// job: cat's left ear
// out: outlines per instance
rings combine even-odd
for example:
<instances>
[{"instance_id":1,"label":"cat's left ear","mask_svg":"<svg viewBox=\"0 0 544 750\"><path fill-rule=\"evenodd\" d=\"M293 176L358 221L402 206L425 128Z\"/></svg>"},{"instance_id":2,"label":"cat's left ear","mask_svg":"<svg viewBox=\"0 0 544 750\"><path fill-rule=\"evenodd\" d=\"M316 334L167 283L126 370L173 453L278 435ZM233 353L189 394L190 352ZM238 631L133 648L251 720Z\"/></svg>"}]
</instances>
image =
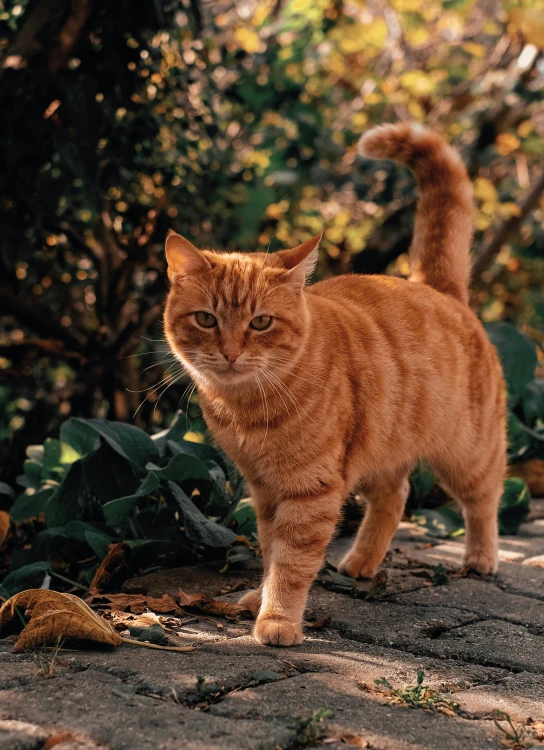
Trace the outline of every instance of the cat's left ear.
<instances>
[{"instance_id":1,"label":"cat's left ear","mask_svg":"<svg viewBox=\"0 0 544 750\"><path fill-rule=\"evenodd\" d=\"M168 276L171 281L175 274L186 276L210 269L210 264L201 252L185 238L171 230L168 234L166 241L165 248L168 267Z\"/></svg>"},{"instance_id":2,"label":"cat's left ear","mask_svg":"<svg viewBox=\"0 0 544 750\"><path fill-rule=\"evenodd\" d=\"M289 275L293 281L302 286L309 280L315 268L318 257L318 249L324 231L305 242L291 249L279 251L277 254L283 266L289 270Z\"/></svg>"}]
</instances>

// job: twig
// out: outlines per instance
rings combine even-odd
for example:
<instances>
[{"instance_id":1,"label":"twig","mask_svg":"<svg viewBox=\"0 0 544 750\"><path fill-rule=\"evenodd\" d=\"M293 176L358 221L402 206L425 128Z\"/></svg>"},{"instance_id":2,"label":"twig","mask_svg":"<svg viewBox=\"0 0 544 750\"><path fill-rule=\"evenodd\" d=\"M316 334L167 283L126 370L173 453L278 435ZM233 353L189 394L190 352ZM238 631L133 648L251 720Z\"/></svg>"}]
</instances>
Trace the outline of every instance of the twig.
<instances>
[{"instance_id":1,"label":"twig","mask_svg":"<svg viewBox=\"0 0 544 750\"><path fill-rule=\"evenodd\" d=\"M487 244L482 247L476 256L473 266L472 274L474 278L481 276L493 259L499 252L501 248L507 241L511 235L515 233L531 211L537 206L540 196L544 190L544 171L533 186L520 206L520 211L517 216L513 216L506 220Z\"/></svg>"},{"instance_id":2,"label":"twig","mask_svg":"<svg viewBox=\"0 0 544 750\"><path fill-rule=\"evenodd\" d=\"M150 648L179 652L190 652L196 650L196 647L190 646L183 647L183 646L178 647L174 646L161 646L159 645L124 637L121 637L123 642L131 645L142 646Z\"/></svg>"}]
</instances>

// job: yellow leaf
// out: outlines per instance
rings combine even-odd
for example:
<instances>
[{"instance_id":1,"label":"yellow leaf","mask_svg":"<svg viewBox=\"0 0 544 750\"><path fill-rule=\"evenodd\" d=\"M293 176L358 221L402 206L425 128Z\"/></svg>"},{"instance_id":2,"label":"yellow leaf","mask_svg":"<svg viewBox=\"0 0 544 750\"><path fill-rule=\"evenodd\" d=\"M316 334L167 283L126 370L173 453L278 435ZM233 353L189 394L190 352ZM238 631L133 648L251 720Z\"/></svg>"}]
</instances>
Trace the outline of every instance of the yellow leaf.
<instances>
[{"instance_id":1,"label":"yellow leaf","mask_svg":"<svg viewBox=\"0 0 544 750\"><path fill-rule=\"evenodd\" d=\"M531 120L526 120L520 124L517 129L518 134L523 138L527 138L533 130L534 126Z\"/></svg>"},{"instance_id":2,"label":"yellow leaf","mask_svg":"<svg viewBox=\"0 0 544 750\"><path fill-rule=\"evenodd\" d=\"M475 57L480 58L485 57L487 50L483 45L472 42L467 42L462 45L462 49L471 55Z\"/></svg>"},{"instance_id":3,"label":"yellow leaf","mask_svg":"<svg viewBox=\"0 0 544 750\"><path fill-rule=\"evenodd\" d=\"M497 206L497 212L501 218L510 218L514 216L519 216L521 213L521 209L516 203L512 202L507 202L501 203Z\"/></svg>"},{"instance_id":4,"label":"yellow leaf","mask_svg":"<svg viewBox=\"0 0 544 750\"><path fill-rule=\"evenodd\" d=\"M52 645L63 639L89 640L114 646L121 645L122 639L111 626L74 595L41 589L32 589L17 594L9 599L0 609L0 631L9 624L19 624L19 610L30 616L30 620L21 632L13 650L15 652L31 649L44 645Z\"/></svg>"},{"instance_id":5,"label":"yellow leaf","mask_svg":"<svg viewBox=\"0 0 544 750\"><path fill-rule=\"evenodd\" d=\"M520 145L520 140L514 135L510 133L505 133L497 136L496 143L496 147L498 152L502 155L507 155L511 153L517 149Z\"/></svg>"},{"instance_id":6,"label":"yellow leaf","mask_svg":"<svg viewBox=\"0 0 544 750\"><path fill-rule=\"evenodd\" d=\"M248 53L254 53L258 51L260 47L260 39L257 33L252 29L244 27L239 27L234 30L234 35L241 48Z\"/></svg>"},{"instance_id":7,"label":"yellow leaf","mask_svg":"<svg viewBox=\"0 0 544 750\"><path fill-rule=\"evenodd\" d=\"M496 189L492 182L488 179L483 177L477 177L474 183L474 197L479 200L486 202L494 203L498 202L498 197Z\"/></svg>"},{"instance_id":8,"label":"yellow leaf","mask_svg":"<svg viewBox=\"0 0 544 750\"><path fill-rule=\"evenodd\" d=\"M532 44L543 50L544 46L544 9L542 6L533 8L515 8L511 10L508 29L511 33L522 32L527 43Z\"/></svg>"}]
</instances>

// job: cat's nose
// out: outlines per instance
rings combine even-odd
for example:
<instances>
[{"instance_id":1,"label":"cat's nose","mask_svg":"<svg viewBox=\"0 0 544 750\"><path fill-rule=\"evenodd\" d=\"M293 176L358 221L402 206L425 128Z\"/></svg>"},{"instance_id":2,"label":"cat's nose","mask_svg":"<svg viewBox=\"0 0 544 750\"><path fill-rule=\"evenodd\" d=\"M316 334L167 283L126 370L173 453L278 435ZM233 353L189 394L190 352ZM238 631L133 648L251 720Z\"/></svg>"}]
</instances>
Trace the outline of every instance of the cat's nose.
<instances>
[{"instance_id":1,"label":"cat's nose","mask_svg":"<svg viewBox=\"0 0 544 750\"><path fill-rule=\"evenodd\" d=\"M220 350L221 353L230 364L234 363L241 353L240 351L228 349L224 349L226 350Z\"/></svg>"}]
</instances>

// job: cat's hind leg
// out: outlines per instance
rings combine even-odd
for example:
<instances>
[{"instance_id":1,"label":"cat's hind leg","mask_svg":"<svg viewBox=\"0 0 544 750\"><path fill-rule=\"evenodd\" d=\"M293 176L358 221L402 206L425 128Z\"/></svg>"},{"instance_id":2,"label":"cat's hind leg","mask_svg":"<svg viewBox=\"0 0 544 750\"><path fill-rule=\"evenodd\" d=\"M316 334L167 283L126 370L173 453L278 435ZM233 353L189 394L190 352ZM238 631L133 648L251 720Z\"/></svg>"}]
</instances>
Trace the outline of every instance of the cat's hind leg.
<instances>
[{"instance_id":1,"label":"cat's hind leg","mask_svg":"<svg viewBox=\"0 0 544 750\"><path fill-rule=\"evenodd\" d=\"M392 537L396 530L401 519L410 488L407 473L403 472L393 476L382 476L369 487L363 486L362 493L366 502L366 508L365 515L352 548L341 561L338 567L339 572L355 577L372 578L375 574L387 551Z\"/></svg>"},{"instance_id":2,"label":"cat's hind leg","mask_svg":"<svg viewBox=\"0 0 544 750\"><path fill-rule=\"evenodd\" d=\"M503 489L503 479L506 473L506 459L504 447L502 443L494 449L487 449L487 460L477 452L472 461L468 460L454 467L441 465L432 467L440 484L447 493L461 503L465 520L466 534L464 565L483 575L495 573L498 566L498 508Z\"/></svg>"}]
</instances>

